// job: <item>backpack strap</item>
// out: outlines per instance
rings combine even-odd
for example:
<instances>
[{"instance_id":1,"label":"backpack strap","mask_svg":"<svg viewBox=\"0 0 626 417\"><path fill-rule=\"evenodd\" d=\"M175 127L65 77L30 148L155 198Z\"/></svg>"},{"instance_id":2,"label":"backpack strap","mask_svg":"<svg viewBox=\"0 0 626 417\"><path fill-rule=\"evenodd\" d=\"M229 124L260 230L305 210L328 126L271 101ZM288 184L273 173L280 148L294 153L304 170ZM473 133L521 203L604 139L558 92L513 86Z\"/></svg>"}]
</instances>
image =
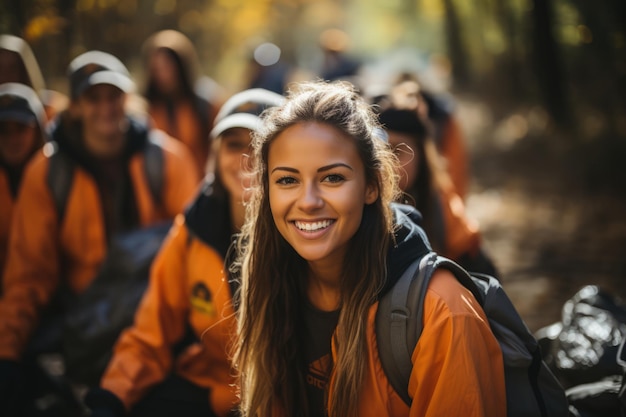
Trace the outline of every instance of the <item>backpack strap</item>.
<instances>
[{"instance_id":1,"label":"backpack strap","mask_svg":"<svg viewBox=\"0 0 626 417\"><path fill-rule=\"evenodd\" d=\"M57 143L53 141L44 144L44 154L48 155L49 161L48 171L46 181L52 195L55 207L57 213L58 223L61 224L64 218L68 197L72 186L74 174L74 163L65 153L60 151Z\"/></svg>"},{"instance_id":2,"label":"backpack strap","mask_svg":"<svg viewBox=\"0 0 626 417\"><path fill-rule=\"evenodd\" d=\"M148 138L144 152L144 169L146 176L149 189L154 202L158 207L162 206L163 201L162 192L164 181L164 165L163 144L165 136L164 132L157 129L150 129L148 133Z\"/></svg>"},{"instance_id":3,"label":"backpack strap","mask_svg":"<svg viewBox=\"0 0 626 417\"><path fill-rule=\"evenodd\" d=\"M376 319L376 332L379 357L384 371L391 385L407 404L412 403L407 390L412 367L411 354L419 336L416 332L421 332L421 323L416 323L419 308L410 308L413 306L420 305L427 286L424 274L428 268L424 266L436 258L435 253L430 253L416 260L408 267L390 290L380 299Z\"/></svg>"},{"instance_id":4,"label":"backpack strap","mask_svg":"<svg viewBox=\"0 0 626 417\"><path fill-rule=\"evenodd\" d=\"M423 328L423 304L429 283L435 270L442 267L451 271L464 287L468 288L482 305L483 298L469 274L455 262L439 256L435 252L431 252L413 262L405 271L390 291L381 298L376 315L376 334L380 361L386 376L394 389L407 405L413 402L407 390L413 365L411 359L412 353L421 335Z\"/></svg>"}]
</instances>

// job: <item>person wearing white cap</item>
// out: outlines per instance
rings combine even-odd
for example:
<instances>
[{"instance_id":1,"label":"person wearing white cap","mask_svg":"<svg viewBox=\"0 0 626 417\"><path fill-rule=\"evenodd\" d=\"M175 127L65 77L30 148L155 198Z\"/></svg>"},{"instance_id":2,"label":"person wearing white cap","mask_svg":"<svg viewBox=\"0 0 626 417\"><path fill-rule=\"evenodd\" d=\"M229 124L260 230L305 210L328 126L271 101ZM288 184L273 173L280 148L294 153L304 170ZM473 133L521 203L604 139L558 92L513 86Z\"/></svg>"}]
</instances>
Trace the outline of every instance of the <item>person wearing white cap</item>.
<instances>
[{"instance_id":1,"label":"person wearing white cap","mask_svg":"<svg viewBox=\"0 0 626 417\"><path fill-rule=\"evenodd\" d=\"M34 90L24 84L16 83L5 83L0 85L0 277L4 267L8 242L13 209L25 167L27 163L34 154L44 143L45 112L43 106Z\"/></svg>"},{"instance_id":2,"label":"person wearing white cap","mask_svg":"<svg viewBox=\"0 0 626 417\"><path fill-rule=\"evenodd\" d=\"M248 172L246 161L250 152L251 134L262 126L260 115L267 108L279 105L285 100L281 95L262 89L253 89L234 94L223 106L211 135L213 142L208 171L201 190L184 214L179 215L152 268L149 287L144 295L133 325L118 340L111 360L98 388L93 389L87 394L86 403L92 410L92 417L118 416L149 417L172 416L205 417L230 415L236 407L237 399L228 351L235 325L233 295L237 290L234 278L228 273L233 254L229 246L243 224Z\"/></svg>"},{"instance_id":3,"label":"person wearing white cap","mask_svg":"<svg viewBox=\"0 0 626 417\"><path fill-rule=\"evenodd\" d=\"M132 91L133 83L125 66L115 56L99 51L90 51L75 58L68 67L71 97L70 108L58 116L50 130L49 141L26 168L14 210L0 302L0 405L3 398L15 399L17 375L30 363L35 363L42 349L56 351L60 347L54 343L34 349L39 334L50 328L46 320L64 315L50 310L57 299L73 299L85 291L96 276L106 256L110 240L119 233L129 232L173 219L193 197L199 183L189 151L180 143L127 114L124 105L126 93ZM67 308L67 302L61 301L60 305Z\"/></svg>"},{"instance_id":4,"label":"person wearing white cap","mask_svg":"<svg viewBox=\"0 0 626 417\"><path fill-rule=\"evenodd\" d=\"M33 89L38 96L44 108L46 118L49 120L53 119L56 115L65 109L68 103L68 97L58 91L47 88L44 78L35 55L27 41L19 37L8 34L0 34L0 84L9 83L18 83L23 84Z\"/></svg>"}]
</instances>

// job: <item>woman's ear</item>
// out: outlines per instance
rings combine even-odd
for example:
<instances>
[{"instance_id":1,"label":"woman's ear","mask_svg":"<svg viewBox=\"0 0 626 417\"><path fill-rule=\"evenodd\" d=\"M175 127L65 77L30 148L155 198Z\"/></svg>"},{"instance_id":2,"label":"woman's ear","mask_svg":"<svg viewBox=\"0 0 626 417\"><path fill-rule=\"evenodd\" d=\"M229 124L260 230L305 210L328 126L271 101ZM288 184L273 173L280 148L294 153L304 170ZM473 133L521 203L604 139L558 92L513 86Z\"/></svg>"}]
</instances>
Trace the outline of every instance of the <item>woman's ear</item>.
<instances>
[{"instance_id":1,"label":"woman's ear","mask_svg":"<svg viewBox=\"0 0 626 417\"><path fill-rule=\"evenodd\" d=\"M378 185L374 183L370 183L372 184L367 185L365 192L365 203L369 205L370 204L374 203L377 199L379 195Z\"/></svg>"}]
</instances>

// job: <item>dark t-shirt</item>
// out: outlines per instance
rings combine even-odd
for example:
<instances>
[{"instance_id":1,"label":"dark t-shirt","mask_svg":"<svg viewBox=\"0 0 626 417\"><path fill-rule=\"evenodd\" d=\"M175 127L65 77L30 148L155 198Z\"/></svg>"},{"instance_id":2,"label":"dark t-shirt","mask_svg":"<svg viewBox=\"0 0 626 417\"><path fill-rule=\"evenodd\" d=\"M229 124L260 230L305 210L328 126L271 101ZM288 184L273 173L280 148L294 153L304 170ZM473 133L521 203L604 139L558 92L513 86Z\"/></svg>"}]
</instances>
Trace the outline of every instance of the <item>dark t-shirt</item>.
<instances>
[{"instance_id":1,"label":"dark t-shirt","mask_svg":"<svg viewBox=\"0 0 626 417\"><path fill-rule=\"evenodd\" d=\"M306 301L304 311L304 357L307 368L305 372L306 378L306 388L308 400L310 417L326 417L325 391L332 365L331 346L331 340L339 319L340 310L328 312L319 310Z\"/></svg>"},{"instance_id":2,"label":"dark t-shirt","mask_svg":"<svg viewBox=\"0 0 626 417\"><path fill-rule=\"evenodd\" d=\"M129 231L139 226L139 218L135 195L130 174L128 170L128 162L125 158L106 161L93 161L93 172L100 191L107 234L110 239L112 233Z\"/></svg>"}]
</instances>

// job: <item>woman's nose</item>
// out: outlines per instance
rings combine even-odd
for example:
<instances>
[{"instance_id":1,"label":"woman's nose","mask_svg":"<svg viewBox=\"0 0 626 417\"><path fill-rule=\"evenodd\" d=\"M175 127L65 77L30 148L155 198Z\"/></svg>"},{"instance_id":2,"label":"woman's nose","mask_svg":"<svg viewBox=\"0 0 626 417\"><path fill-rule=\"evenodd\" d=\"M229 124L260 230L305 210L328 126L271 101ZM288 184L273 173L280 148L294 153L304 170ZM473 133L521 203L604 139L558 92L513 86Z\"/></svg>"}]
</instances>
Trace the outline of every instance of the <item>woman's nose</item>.
<instances>
[{"instance_id":1,"label":"woman's nose","mask_svg":"<svg viewBox=\"0 0 626 417\"><path fill-rule=\"evenodd\" d=\"M305 184L302 188L302 192L299 199L299 205L302 210L314 210L319 208L323 206L323 199L320 192L319 187L315 184Z\"/></svg>"}]
</instances>

